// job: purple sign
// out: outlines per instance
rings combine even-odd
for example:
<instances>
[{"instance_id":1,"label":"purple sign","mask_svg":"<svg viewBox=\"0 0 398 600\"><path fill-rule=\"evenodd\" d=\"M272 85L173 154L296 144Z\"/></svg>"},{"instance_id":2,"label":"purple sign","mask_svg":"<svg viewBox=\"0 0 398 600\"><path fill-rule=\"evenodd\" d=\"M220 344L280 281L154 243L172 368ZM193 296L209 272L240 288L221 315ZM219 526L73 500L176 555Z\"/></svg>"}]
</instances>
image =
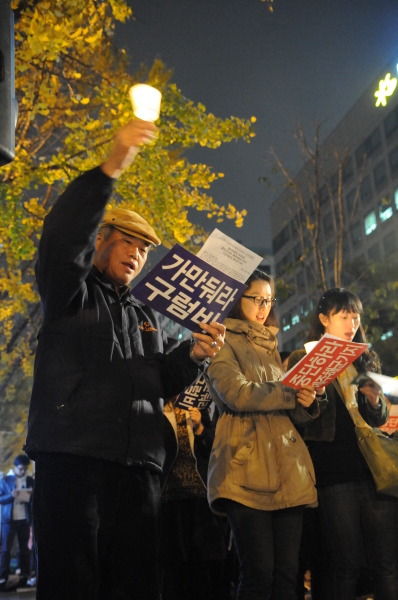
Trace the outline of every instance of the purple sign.
<instances>
[{"instance_id":1,"label":"purple sign","mask_svg":"<svg viewBox=\"0 0 398 600\"><path fill-rule=\"evenodd\" d=\"M206 408L212 400L203 375L202 372L193 383L184 390L177 398L174 404L176 406L186 410L191 407L195 407L201 410Z\"/></svg>"},{"instance_id":2,"label":"purple sign","mask_svg":"<svg viewBox=\"0 0 398 600\"><path fill-rule=\"evenodd\" d=\"M180 324L187 329L193 331L200 331L200 324L215 321L222 322L233 305L247 286L222 272L185 249L177 243L156 266L132 290L134 296L159 312Z\"/></svg>"}]
</instances>

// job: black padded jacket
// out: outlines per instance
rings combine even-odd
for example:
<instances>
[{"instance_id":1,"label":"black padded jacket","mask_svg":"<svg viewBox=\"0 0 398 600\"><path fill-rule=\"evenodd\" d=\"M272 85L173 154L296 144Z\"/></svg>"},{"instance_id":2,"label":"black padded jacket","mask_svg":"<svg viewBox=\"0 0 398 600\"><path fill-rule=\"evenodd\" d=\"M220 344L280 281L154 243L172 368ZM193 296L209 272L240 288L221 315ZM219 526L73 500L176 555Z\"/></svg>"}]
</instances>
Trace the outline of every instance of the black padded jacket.
<instances>
[{"instance_id":1,"label":"black padded jacket","mask_svg":"<svg viewBox=\"0 0 398 600\"><path fill-rule=\"evenodd\" d=\"M163 398L176 395L194 380L198 372L197 367L189 357L189 341L178 345L169 341L161 329L155 312L134 298L128 287L118 296L111 283L92 265L97 230L112 190L112 180L98 167L75 179L60 197L46 218L40 243L36 274L43 310L43 322L39 333L25 451L34 459L38 452L59 452L99 458L124 464L142 466L161 471L164 462L163 423Z\"/></svg>"}]
</instances>

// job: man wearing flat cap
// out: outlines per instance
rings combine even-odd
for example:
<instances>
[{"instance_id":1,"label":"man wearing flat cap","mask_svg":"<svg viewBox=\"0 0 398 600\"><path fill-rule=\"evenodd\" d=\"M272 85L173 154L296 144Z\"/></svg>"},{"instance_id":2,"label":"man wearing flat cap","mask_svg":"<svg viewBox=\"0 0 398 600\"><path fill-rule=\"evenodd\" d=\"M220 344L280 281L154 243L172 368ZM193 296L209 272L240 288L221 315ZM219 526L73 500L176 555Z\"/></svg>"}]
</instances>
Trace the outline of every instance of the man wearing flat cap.
<instances>
[{"instance_id":1,"label":"man wearing flat cap","mask_svg":"<svg viewBox=\"0 0 398 600\"><path fill-rule=\"evenodd\" d=\"M204 324L202 333L193 334L192 343L171 344L160 327L155 313L132 295L129 285L144 267L150 247L159 244L160 240L151 225L135 212L118 208L105 212L115 179L130 165L140 145L152 141L156 128L152 123L136 120L130 122L116 134L112 149L102 165L85 173L72 182L60 197L46 218L40 243L36 274L43 310L43 322L39 334L25 452L37 462L33 515L38 561L37 600L160 600L157 564L159 482L165 458L162 423L163 400L179 393L197 377L198 364L216 354L223 343L224 327L217 323Z\"/></svg>"}]
</instances>

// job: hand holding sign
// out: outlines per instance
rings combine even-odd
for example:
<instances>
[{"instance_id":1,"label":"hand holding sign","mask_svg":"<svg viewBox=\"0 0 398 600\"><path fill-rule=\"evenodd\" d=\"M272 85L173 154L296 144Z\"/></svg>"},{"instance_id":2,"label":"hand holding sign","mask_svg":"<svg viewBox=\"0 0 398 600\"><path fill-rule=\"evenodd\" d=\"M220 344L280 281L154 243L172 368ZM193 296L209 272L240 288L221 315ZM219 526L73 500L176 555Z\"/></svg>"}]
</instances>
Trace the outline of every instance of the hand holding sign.
<instances>
[{"instance_id":1,"label":"hand holding sign","mask_svg":"<svg viewBox=\"0 0 398 600\"><path fill-rule=\"evenodd\" d=\"M217 354L224 345L225 331L225 326L219 323L213 321L209 324L203 323L201 325L202 329L202 333L193 333L192 335L195 341L192 350L193 357L199 360L203 360L206 358L212 358Z\"/></svg>"},{"instance_id":2,"label":"hand holding sign","mask_svg":"<svg viewBox=\"0 0 398 600\"><path fill-rule=\"evenodd\" d=\"M295 365L285 375L282 380L285 385L296 388L300 388L307 385L313 386L317 389L325 386L336 378L341 373L359 356L368 348L368 344L351 342L336 337L326 333L317 344Z\"/></svg>"}]
</instances>

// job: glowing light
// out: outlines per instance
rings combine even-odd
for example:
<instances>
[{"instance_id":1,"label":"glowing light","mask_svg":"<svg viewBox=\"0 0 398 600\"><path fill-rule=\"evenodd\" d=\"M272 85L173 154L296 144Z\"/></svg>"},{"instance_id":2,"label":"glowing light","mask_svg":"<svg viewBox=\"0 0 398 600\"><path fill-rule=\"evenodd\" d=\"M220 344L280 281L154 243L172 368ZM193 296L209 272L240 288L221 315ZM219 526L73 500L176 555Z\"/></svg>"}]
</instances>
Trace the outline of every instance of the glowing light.
<instances>
[{"instance_id":1,"label":"glowing light","mask_svg":"<svg viewBox=\"0 0 398 600\"><path fill-rule=\"evenodd\" d=\"M136 84L130 88L129 93L134 113L137 118L148 121L156 121L159 116L161 101L161 94L157 89L145 84Z\"/></svg>"},{"instance_id":2,"label":"glowing light","mask_svg":"<svg viewBox=\"0 0 398 600\"><path fill-rule=\"evenodd\" d=\"M381 106L386 106L388 99L394 92L397 86L398 81L397 78L391 78L391 74L387 73L384 79L379 81L379 87L377 91L376 91L374 95L377 99L375 105L376 107Z\"/></svg>"}]
</instances>

